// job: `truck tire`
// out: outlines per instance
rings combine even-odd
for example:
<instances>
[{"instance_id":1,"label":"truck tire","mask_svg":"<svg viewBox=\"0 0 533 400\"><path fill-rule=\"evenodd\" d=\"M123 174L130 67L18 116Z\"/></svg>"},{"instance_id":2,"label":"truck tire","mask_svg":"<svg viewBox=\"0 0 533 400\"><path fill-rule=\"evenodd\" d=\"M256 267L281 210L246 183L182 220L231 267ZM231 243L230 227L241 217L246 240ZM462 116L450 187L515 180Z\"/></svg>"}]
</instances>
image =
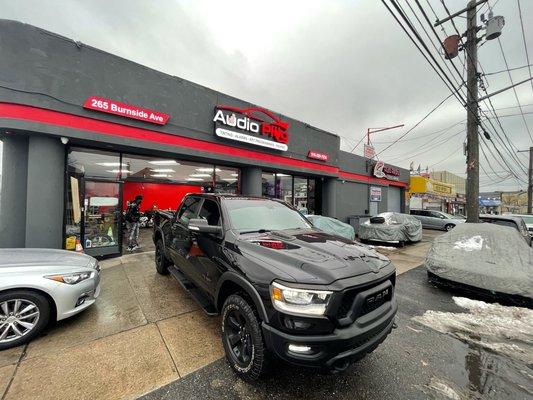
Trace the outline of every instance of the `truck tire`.
<instances>
[{"instance_id":1,"label":"truck tire","mask_svg":"<svg viewBox=\"0 0 533 400\"><path fill-rule=\"evenodd\" d=\"M228 297L224 303L222 311L222 340L227 360L231 367L240 378L247 381L252 381L257 380L266 369L266 349L262 335L261 325L256 312L250 303L238 294L233 294Z\"/></svg>"},{"instance_id":2,"label":"truck tire","mask_svg":"<svg viewBox=\"0 0 533 400\"><path fill-rule=\"evenodd\" d=\"M171 264L166 257L164 251L164 245L162 240L158 239L156 242L155 257L155 263L157 272L162 275L168 275L169 273L168 268Z\"/></svg>"},{"instance_id":3,"label":"truck tire","mask_svg":"<svg viewBox=\"0 0 533 400\"><path fill-rule=\"evenodd\" d=\"M50 305L47 299L39 293L28 290L12 290L0 294L0 351L27 343L41 333L48 324L50 317Z\"/></svg>"}]
</instances>

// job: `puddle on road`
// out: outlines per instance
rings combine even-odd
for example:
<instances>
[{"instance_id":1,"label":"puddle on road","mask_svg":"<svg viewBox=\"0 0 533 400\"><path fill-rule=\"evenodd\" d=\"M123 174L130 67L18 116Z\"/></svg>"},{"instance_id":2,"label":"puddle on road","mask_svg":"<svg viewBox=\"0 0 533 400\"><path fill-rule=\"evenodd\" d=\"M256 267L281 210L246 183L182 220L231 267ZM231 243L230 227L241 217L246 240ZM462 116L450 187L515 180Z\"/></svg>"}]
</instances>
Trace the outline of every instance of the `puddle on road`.
<instances>
[{"instance_id":1,"label":"puddle on road","mask_svg":"<svg viewBox=\"0 0 533 400\"><path fill-rule=\"evenodd\" d=\"M425 393L435 398L460 399L480 398L511 399L528 398L533 396L533 310L516 307L507 307L459 297L452 298L457 305L470 311L469 313L459 313L428 311L421 316L413 317L414 321L441 333L450 335L465 344L457 352L457 358L464 358L464 369L452 372L451 381L436 376L422 389Z\"/></svg>"}]
</instances>

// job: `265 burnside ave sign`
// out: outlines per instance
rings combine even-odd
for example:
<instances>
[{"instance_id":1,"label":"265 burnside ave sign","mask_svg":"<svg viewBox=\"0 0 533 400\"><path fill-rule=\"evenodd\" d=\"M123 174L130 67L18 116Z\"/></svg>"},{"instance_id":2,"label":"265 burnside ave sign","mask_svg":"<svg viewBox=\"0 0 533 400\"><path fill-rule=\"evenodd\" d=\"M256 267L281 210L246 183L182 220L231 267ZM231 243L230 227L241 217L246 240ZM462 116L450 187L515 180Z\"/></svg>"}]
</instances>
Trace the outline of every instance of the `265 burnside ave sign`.
<instances>
[{"instance_id":1,"label":"265 burnside ave sign","mask_svg":"<svg viewBox=\"0 0 533 400\"><path fill-rule=\"evenodd\" d=\"M276 116L267 110L256 107L241 109L235 107L225 106L216 106L213 120L215 124L215 132L218 137L273 149L281 151L288 151L287 143L289 138L288 133L289 124L281 120Z\"/></svg>"}]
</instances>

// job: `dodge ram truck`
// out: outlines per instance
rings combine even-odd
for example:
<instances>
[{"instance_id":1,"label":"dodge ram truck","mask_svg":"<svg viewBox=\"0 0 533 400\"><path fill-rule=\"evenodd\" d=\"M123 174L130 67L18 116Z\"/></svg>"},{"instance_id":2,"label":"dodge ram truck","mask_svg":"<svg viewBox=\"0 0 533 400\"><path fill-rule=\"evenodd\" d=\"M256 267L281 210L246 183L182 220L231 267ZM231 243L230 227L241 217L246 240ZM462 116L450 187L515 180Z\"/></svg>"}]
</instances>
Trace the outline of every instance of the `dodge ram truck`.
<instances>
[{"instance_id":1,"label":"dodge ram truck","mask_svg":"<svg viewBox=\"0 0 533 400\"><path fill-rule=\"evenodd\" d=\"M255 380L264 372L269 360L278 357L296 365L341 371L376 348L393 329L397 305L395 295L395 268L389 260L368 246L318 230L295 209L278 200L218 194L190 194L185 197L175 213L160 212L156 217L153 238L156 247L155 260L157 273L173 275L209 315L221 315L221 336L227 360L237 375L246 380Z\"/></svg>"}]
</instances>

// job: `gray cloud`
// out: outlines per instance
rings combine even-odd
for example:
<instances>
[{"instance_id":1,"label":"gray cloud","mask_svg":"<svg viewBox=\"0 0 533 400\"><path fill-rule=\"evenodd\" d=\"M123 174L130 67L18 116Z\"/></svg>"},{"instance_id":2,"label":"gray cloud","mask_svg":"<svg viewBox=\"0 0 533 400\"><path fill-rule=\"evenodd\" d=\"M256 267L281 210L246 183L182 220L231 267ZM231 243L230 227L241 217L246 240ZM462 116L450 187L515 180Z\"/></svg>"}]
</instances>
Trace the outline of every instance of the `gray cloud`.
<instances>
[{"instance_id":1,"label":"gray cloud","mask_svg":"<svg viewBox=\"0 0 533 400\"><path fill-rule=\"evenodd\" d=\"M2 18L20 20L61 34L151 67L265 106L345 137L343 148L350 149L369 127L388 126L404 122L408 129L449 93L378 0L345 1L257 2L162 1L158 2L130 1L69 1L49 0L45 8L40 1L12 1L2 0ZM465 138L464 133L445 139L461 130L461 126L441 134L426 136L464 119L466 113L455 100L450 100L402 141L382 154L383 159L405 167L414 164L461 173L465 170L461 145ZM507 22L501 39L510 67L526 65L516 1L499 1L494 12L505 16ZM492 41L479 48L480 60L486 73L505 68L497 41ZM504 128L517 147L526 148L532 145L521 117L501 118ZM527 41L533 58L533 29L527 22L533 18L533 1L522 1ZM523 84L517 92L526 112L533 112L533 87ZM484 176L481 190L524 188L512 179L496 184ZM398 130L376 135L374 139L378 152L404 131ZM516 107L515 95L511 91L493 98L494 107ZM510 84L507 74L489 76L489 92ZM504 168L488 153L489 163L482 159L483 167L491 174ZM449 0L445 2L452 11L464 7L464 0ZM528 77L527 68L512 72L515 81ZM445 15L439 1L430 2L441 17ZM533 134L533 114L525 116ZM515 108L500 111L501 115L518 113ZM465 19L457 19L458 28L464 31ZM453 33L453 26L445 24L448 34Z\"/></svg>"}]
</instances>

